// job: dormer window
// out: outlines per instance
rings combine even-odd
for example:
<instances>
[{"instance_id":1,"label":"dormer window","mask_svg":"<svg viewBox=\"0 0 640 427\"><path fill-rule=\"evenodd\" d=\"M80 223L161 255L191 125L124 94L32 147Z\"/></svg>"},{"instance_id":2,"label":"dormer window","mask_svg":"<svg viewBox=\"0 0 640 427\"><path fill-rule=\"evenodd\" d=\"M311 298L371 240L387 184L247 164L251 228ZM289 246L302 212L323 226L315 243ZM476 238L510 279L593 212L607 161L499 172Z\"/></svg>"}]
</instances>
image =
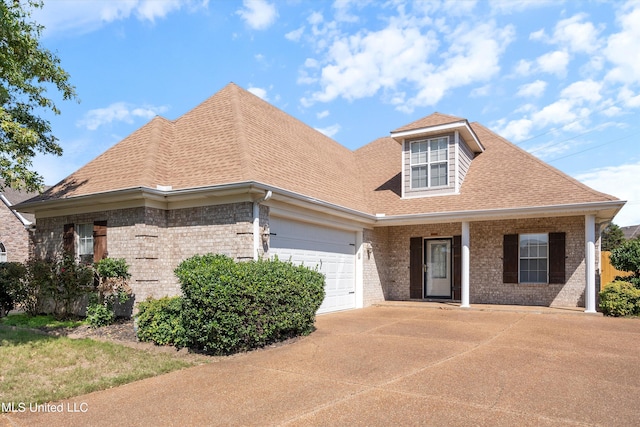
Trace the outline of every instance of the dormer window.
<instances>
[{"instance_id":1,"label":"dormer window","mask_svg":"<svg viewBox=\"0 0 640 427\"><path fill-rule=\"evenodd\" d=\"M436 138L411 142L411 155L410 159L411 165L411 189L419 189L448 186L448 172L449 168L448 163L449 156L448 152L449 138L447 137Z\"/></svg>"},{"instance_id":2,"label":"dormer window","mask_svg":"<svg viewBox=\"0 0 640 427\"><path fill-rule=\"evenodd\" d=\"M391 137L402 145L402 170L401 174L402 190L402 198L442 196L458 194L471 163L477 154L482 153L484 149L473 129L466 119L435 113L431 115L391 132Z\"/></svg>"}]
</instances>

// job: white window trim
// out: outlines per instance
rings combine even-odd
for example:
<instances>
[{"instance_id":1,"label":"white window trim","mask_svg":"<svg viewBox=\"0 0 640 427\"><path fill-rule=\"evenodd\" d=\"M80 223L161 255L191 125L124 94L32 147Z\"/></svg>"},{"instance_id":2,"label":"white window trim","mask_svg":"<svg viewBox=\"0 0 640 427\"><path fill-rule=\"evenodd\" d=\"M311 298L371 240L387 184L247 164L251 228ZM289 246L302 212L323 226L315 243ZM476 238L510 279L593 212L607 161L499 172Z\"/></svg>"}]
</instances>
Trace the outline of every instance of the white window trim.
<instances>
[{"instance_id":1,"label":"white window trim","mask_svg":"<svg viewBox=\"0 0 640 427\"><path fill-rule=\"evenodd\" d=\"M518 235L518 283L527 285L536 284L549 284L549 233L523 233ZM521 263L522 260L521 247L522 236L533 236L535 235L542 235L546 236L546 253L544 258L546 261L546 270L545 281L528 281L526 282L522 281L521 272L522 272ZM541 257L528 257L527 259L544 259Z\"/></svg>"},{"instance_id":2,"label":"white window trim","mask_svg":"<svg viewBox=\"0 0 640 427\"><path fill-rule=\"evenodd\" d=\"M94 226L93 223L81 223L77 224L75 232L76 234L75 239L76 237L76 248L77 248L76 252L78 257L92 255L94 254L93 243L94 238L93 235L93 230ZM82 242L83 237L82 237L80 232L82 227L86 226L90 231L90 237L84 237L85 242L91 241L90 252L85 253L81 253L81 248L83 247Z\"/></svg>"},{"instance_id":3,"label":"white window trim","mask_svg":"<svg viewBox=\"0 0 640 427\"><path fill-rule=\"evenodd\" d=\"M450 158L449 160L450 152L450 140L449 136L441 136L437 137L410 141L408 149L409 153L409 186L411 190L420 190L431 189L448 188L450 187L449 176ZM445 138L446 142L446 155L444 161L431 162L431 157L430 142ZM446 164L446 183L443 185L431 186L431 166L434 164L442 164L442 163ZM412 145L416 143L423 143L427 142L427 159L425 163L413 163L412 154ZM423 187L414 187L413 182L413 170L414 166L426 166L427 180L427 185Z\"/></svg>"},{"instance_id":4,"label":"white window trim","mask_svg":"<svg viewBox=\"0 0 640 427\"><path fill-rule=\"evenodd\" d=\"M8 257L7 253L6 248L3 243L0 242L0 262L6 262L8 261Z\"/></svg>"}]
</instances>

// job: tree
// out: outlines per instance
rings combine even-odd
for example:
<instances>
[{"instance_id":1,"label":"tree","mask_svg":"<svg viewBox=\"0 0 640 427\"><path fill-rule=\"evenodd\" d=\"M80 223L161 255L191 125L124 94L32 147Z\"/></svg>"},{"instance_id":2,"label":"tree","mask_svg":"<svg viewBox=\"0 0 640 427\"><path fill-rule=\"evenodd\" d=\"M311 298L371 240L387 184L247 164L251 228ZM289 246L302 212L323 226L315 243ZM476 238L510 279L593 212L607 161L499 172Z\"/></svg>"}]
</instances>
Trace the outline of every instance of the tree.
<instances>
[{"instance_id":1,"label":"tree","mask_svg":"<svg viewBox=\"0 0 640 427\"><path fill-rule=\"evenodd\" d=\"M40 44L39 39L44 27L31 20L31 9L42 7L42 0L0 0L0 191L4 186L31 191L38 191L43 183L43 179L36 171L31 170L33 157L38 153L61 155L63 150L57 143L57 138L52 134L49 121L40 117L46 110L60 115L59 110L52 99L47 96L47 90L54 88L61 93L63 100L77 99L75 89L69 82L69 75L60 65L60 59Z\"/></svg>"},{"instance_id":2,"label":"tree","mask_svg":"<svg viewBox=\"0 0 640 427\"><path fill-rule=\"evenodd\" d=\"M619 280L627 281L633 283L636 287L640 288L640 239L631 239L624 242L616 248L612 250L610 256L611 264L618 270L632 272L632 276L621 278Z\"/></svg>"},{"instance_id":3,"label":"tree","mask_svg":"<svg viewBox=\"0 0 640 427\"><path fill-rule=\"evenodd\" d=\"M625 240L624 232L622 230L619 226L611 222L602 232L602 250L607 251L611 251L622 244Z\"/></svg>"}]
</instances>

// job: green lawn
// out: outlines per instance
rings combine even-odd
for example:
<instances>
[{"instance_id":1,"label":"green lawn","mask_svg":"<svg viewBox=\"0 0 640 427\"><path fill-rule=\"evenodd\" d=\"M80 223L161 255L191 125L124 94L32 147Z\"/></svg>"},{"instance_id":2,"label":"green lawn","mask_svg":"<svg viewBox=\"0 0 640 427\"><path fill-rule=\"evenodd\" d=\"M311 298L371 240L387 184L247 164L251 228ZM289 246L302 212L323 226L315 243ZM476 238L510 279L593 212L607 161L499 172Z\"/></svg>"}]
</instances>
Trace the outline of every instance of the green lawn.
<instances>
[{"instance_id":1,"label":"green lawn","mask_svg":"<svg viewBox=\"0 0 640 427\"><path fill-rule=\"evenodd\" d=\"M28 403L39 403L59 400L108 388L191 366L199 363L168 353L161 353L139 350L112 343L95 341L90 339L71 339L64 337L54 337L26 329L14 328L0 325L0 402Z\"/></svg>"}]
</instances>

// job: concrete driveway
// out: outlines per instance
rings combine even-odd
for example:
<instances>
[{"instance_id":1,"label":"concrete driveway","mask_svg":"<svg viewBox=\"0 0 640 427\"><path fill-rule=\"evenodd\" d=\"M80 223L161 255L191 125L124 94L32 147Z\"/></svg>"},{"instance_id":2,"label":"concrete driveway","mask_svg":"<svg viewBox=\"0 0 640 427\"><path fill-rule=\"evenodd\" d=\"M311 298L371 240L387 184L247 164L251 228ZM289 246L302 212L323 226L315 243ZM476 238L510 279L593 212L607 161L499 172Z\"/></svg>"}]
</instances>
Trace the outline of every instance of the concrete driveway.
<instances>
[{"instance_id":1,"label":"concrete driveway","mask_svg":"<svg viewBox=\"0 0 640 427\"><path fill-rule=\"evenodd\" d=\"M291 425L296 426L321 425L486 425L490 426L598 425L615 426L640 424L640 320L607 318L592 315L555 312L482 310L410 305L406 306L385 306L319 316L315 333L292 344L227 358L215 358L213 363L184 370L75 398L63 403L64 413L27 413L6 415L4 421L10 425L75 426Z\"/></svg>"}]
</instances>

